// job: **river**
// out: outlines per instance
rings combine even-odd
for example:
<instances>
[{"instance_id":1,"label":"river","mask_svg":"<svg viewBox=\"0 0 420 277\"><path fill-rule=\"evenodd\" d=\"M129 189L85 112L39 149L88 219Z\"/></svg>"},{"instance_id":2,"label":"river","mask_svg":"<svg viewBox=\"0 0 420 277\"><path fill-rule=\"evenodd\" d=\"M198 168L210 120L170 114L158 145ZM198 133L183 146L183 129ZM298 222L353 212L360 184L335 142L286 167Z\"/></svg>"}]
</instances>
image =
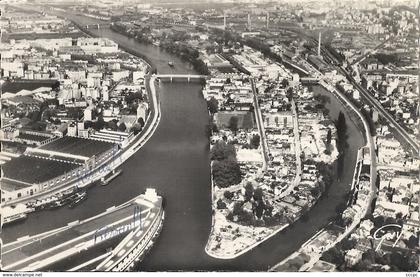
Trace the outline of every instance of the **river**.
<instances>
[{"instance_id":1,"label":"river","mask_svg":"<svg viewBox=\"0 0 420 277\"><path fill-rule=\"evenodd\" d=\"M363 137L355 125L348 117L345 111L348 127L348 150L344 156L344 168L352 169L344 171L339 181L331 186L326 197L322 198L309 212L307 221L298 221L290 228L276 235L251 251L233 260L217 260L206 255L204 250L211 226L210 171L208 152L209 143L205 131L208 118L205 102L201 94L201 86L197 83L176 82L172 83L161 83L159 87L162 117L159 126L150 140L122 166L123 174L104 187L98 186L90 189L88 200L73 209L64 208L54 211L41 212L30 215L26 221L5 228L2 233L3 242L10 241L22 236L37 233L62 226L72 221L93 216L111 206L119 204L141 193L148 187L156 188L159 194L163 195L165 199L166 216L162 232L156 243L139 267L143 271L186 270L214 270L257 271L266 270L298 249L300 245L328 223L329 219L335 215L335 209L349 189L358 148L363 145ZM193 72L192 68L177 58L154 46L141 44L107 28L93 31L101 36L107 37L126 47L148 56L161 73L188 73ZM331 95L331 102L327 105L334 120L343 106ZM87 20L81 23L96 21L75 15L74 20ZM320 87L314 87L316 92L330 95ZM168 67L168 60L174 61L175 68Z\"/></svg>"}]
</instances>

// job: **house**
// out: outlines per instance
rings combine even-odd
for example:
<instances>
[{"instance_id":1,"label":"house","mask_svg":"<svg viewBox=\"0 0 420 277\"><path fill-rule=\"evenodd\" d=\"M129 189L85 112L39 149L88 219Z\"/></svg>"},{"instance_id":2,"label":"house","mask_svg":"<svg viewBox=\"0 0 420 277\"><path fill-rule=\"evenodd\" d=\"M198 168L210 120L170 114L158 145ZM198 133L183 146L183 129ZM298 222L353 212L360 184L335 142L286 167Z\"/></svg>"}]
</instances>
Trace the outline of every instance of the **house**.
<instances>
[{"instance_id":1,"label":"house","mask_svg":"<svg viewBox=\"0 0 420 277\"><path fill-rule=\"evenodd\" d=\"M62 123L53 133L55 135L59 137L63 137L67 132L68 124L68 122L64 122L66 123Z\"/></svg>"},{"instance_id":2,"label":"house","mask_svg":"<svg viewBox=\"0 0 420 277\"><path fill-rule=\"evenodd\" d=\"M383 68L383 64L376 59L377 58L369 57L371 58L367 58L361 63L363 68L366 70L382 70Z\"/></svg>"}]
</instances>

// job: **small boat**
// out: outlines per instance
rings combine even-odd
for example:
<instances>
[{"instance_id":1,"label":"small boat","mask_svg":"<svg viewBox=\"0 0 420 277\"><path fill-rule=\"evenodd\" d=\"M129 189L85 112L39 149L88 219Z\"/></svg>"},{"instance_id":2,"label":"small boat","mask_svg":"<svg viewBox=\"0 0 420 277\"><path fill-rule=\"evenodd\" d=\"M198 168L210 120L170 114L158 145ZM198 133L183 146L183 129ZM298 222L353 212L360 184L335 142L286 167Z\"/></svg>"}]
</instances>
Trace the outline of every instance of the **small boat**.
<instances>
[{"instance_id":1,"label":"small boat","mask_svg":"<svg viewBox=\"0 0 420 277\"><path fill-rule=\"evenodd\" d=\"M109 184L109 182L116 178L118 176L122 173L122 170L120 169L116 171L114 172L116 173L114 173L109 177L102 182L101 185L101 186L105 186Z\"/></svg>"},{"instance_id":2,"label":"small boat","mask_svg":"<svg viewBox=\"0 0 420 277\"><path fill-rule=\"evenodd\" d=\"M70 197L66 197L68 198L63 198L55 201L50 204L49 209L52 209L59 208L66 205L67 204L72 201L72 198Z\"/></svg>"},{"instance_id":3,"label":"small boat","mask_svg":"<svg viewBox=\"0 0 420 277\"><path fill-rule=\"evenodd\" d=\"M73 201L69 204L69 208L73 208L79 204L84 200L87 198L87 193L85 192L78 192L73 199Z\"/></svg>"},{"instance_id":4,"label":"small boat","mask_svg":"<svg viewBox=\"0 0 420 277\"><path fill-rule=\"evenodd\" d=\"M172 67L174 66L174 63L171 61L170 62L169 60L168 65Z\"/></svg>"},{"instance_id":5,"label":"small boat","mask_svg":"<svg viewBox=\"0 0 420 277\"><path fill-rule=\"evenodd\" d=\"M22 204L18 204L15 206L6 207L2 208L1 219L1 223L2 225L7 224L14 222L19 221L26 219L28 213L33 211L33 209L26 207L27 206Z\"/></svg>"},{"instance_id":6,"label":"small boat","mask_svg":"<svg viewBox=\"0 0 420 277\"><path fill-rule=\"evenodd\" d=\"M16 214L9 216L4 217L2 224L4 224L3 225L12 223L13 222L17 222L26 219L27 215L28 214L22 213L18 213L20 214Z\"/></svg>"}]
</instances>

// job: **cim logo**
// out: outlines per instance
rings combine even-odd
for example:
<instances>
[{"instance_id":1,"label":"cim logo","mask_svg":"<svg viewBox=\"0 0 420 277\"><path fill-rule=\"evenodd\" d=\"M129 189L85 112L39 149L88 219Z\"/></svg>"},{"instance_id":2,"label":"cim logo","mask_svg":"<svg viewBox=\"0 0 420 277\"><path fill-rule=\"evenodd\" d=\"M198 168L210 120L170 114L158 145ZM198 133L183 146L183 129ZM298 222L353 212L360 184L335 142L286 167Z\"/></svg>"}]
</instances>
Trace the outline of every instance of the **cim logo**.
<instances>
[{"instance_id":1,"label":"cim logo","mask_svg":"<svg viewBox=\"0 0 420 277\"><path fill-rule=\"evenodd\" d=\"M104 241L125 233L126 233L131 230L138 226L141 228L141 209L138 205L134 207L133 217L132 221L126 224L117 226L106 226L95 231L93 239L95 244L98 242Z\"/></svg>"}]
</instances>

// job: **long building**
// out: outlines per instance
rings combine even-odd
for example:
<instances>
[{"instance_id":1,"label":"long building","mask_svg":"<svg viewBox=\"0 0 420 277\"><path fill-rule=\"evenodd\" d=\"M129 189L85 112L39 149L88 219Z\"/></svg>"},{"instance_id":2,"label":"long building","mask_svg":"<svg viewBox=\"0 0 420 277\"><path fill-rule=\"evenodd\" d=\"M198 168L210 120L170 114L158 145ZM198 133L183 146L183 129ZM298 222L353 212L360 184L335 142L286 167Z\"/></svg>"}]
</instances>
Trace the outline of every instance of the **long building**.
<instances>
[{"instance_id":1,"label":"long building","mask_svg":"<svg viewBox=\"0 0 420 277\"><path fill-rule=\"evenodd\" d=\"M56 139L37 148L28 147L24 154L5 163L2 167L1 190L2 194L1 199L2 204L17 199L35 195L76 180L86 175L104 165L118 153L119 149L118 145L105 141L66 136L66 137Z\"/></svg>"}]
</instances>

